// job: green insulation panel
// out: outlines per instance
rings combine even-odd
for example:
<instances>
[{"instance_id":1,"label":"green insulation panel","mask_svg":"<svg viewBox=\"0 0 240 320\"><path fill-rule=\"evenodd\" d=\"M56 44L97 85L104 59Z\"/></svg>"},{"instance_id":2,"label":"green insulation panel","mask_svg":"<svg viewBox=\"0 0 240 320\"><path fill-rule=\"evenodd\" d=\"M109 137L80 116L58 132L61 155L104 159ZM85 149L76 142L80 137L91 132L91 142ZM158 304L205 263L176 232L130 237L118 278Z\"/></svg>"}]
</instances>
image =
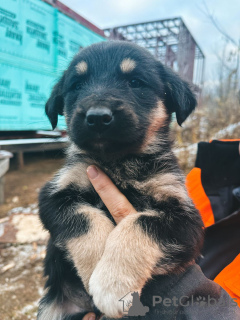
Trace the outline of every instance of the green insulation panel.
<instances>
[{"instance_id":1,"label":"green insulation panel","mask_svg":"<svg viewBox=\"0 0 240 320\"><path fill-rule=\"evenodd\" d=\"M39 0L0 0L0 131L52 129L45 115L44 110L45 103L50 94L52 88L73 57L80 49L93 43L105 40L104 38L60 12L55 8ZM65 129L65 123L61 116L58 126L59 129Z\"/></svg>"}]
</instances>

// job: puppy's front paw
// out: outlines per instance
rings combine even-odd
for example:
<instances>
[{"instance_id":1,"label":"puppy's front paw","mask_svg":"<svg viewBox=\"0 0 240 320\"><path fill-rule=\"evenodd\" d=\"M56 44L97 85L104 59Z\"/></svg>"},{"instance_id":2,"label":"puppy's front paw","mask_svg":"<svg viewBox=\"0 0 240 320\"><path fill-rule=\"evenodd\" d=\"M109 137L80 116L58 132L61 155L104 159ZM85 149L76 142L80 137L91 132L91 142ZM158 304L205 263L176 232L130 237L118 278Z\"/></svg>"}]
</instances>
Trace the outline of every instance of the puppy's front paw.
<instances>
[{"instance_id":1,"label":"puppy's front paw","mask_svg":"<svg viewBox=\"0 0 240 320\"><path fill-rule=\"evenodd\" d=\"M118 301L130 292L136 292L140 293L145 284L151 277L162 254L157 244L145 234L139 226L135 222L141 213L127 216L110 234L107 240L104 252L101 258L91 276L89 284L89 291L93 298L95 305L99 308L101 312L105 313L108 317L117 318L123 316L123 301ZM124 304L124 311L126 311L125 306Z\"/></svg>"},{"instance_id":2,"label":"puppy's front paw","mask_svg":"<svg viewBox=\"0 0 240 320\"><path fill-rule=\"evenodd\" d=\"M116 270L116 266L112 265L109 269L104 262L100 261L97 266L92 275L90 279L89 286L89 291L93 298L94 303L99 309L102 312L108 317L115 318L119 318L123 316L128 310L131 305L127 306L123 304L122 298L132 291L137 291L141 294L141 289L137 289L135 284L136 279L131 279L131 275L125 275L121 272L117 274L116 271L120 271L118 267Z\"/></svg>"}]
</instances>

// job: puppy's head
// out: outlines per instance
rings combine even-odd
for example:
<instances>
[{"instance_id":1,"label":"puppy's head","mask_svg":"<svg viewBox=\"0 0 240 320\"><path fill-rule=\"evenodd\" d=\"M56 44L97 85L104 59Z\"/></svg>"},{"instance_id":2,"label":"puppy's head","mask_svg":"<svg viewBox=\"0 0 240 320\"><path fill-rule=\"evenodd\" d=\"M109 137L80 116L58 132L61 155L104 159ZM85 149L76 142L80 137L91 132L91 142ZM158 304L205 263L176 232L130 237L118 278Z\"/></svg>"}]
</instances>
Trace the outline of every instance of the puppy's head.
<instances>
[{"instance_id":1,"label":"puppy's head","mask_svg":"<svg viewBox=\"0 0 240 320\"><path fill-rule=\"evenodd\" d=\"M196 100L187 83L179 78L176 74L156 60L148 51L131 43L115 41L98 43L84 49L75 56L69 67L64 73L60 81L56 84L46 105L46 112L54 129L57 124L58 115L65 115L70 138L79 147L93 153L102 152L106 154L117 153L136 152L151 144L159 132L164 132L169 124L171 115L174 111L180 126L196 106Z\"/></svg>"}]
</instances>

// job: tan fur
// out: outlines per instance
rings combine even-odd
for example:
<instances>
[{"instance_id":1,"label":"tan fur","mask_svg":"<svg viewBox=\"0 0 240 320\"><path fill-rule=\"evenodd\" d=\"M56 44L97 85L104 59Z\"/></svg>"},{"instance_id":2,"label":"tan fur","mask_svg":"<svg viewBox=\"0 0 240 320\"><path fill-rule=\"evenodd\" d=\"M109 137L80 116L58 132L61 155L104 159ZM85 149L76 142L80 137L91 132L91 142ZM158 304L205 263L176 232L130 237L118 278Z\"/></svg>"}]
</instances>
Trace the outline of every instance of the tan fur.
<instances>
[{"instance_id":1,"label":"tan fur","mask_svg":"<svg viewBox=\"0 0 240 320\"><path fill-rule=\"evenodd\" d=\"M80 74L85 74L87 72L88 68L88 66L86 62L84 61L82 61L78 63L75 68L76 68L77 72Z\"/></svg>"},{"instance_id":2,"label":"tan fur","mask_svg":"<svg viewBox=\"0 0 240 320\"><path fill-rule=\"evenodd\" d=\"M155 241L151 239L148 235L144 233L141 227L134 222L142 215L155 215L154 211L146 213L138 213L125 217L110 234L107 240L105 249L102 257L94 271L90 279L89 285L90 293L93 297L95 305L104 313L109 317L121 317L123 311L122 306L122 302L118 300L131 291L137 291L141 294L141 290L145 284L151 277L160 258L163 257L163 253Z\"/></svg>"},{"instance_id":3,"label":"tan fur","mask_svg":"<svg viewBox=\"0 0 240 320\"><path fill-rule=\"evenodd\" d=\"M71 157L77 154L86 154L86 151L80 149L76 144L72 143L71 143L69 147L67 149L66 154L70 157Z\"/></svg>"},{"instance_id":4,"label":"tan fur","mask_svg":"<svg viewBox=\"0 0 240 320\"><path fill-rule=\"evenodd\" d=\"M81 205L78 209L76 214L83 214L89 219L90 223L90 229L85 235L69 240L67 244L67 249L69 250L71 258L82 280L86 290L88 290L89 280L92 273L94 269L101 257L103 253L105 246L106 241L110 233L114 227L113 223L103 214L101 210L92 207L88 205Z\"/></svg>"},{"instance_id":5,"label":"tan fur","mask_svg":"<svg viewBox=\"0 0 240 320\"><path fill-rule=\"evenodd\" d=\"M136 62L133 60L129 58L127 58L123 60L120 65L120 68L123 73L128 73L132 71L133 71L133 70L136 66Z\"/></svg>"},{"instance_id":6,"label":"tan fur","mask_svg":"<svg viewBox=\"0 0 240 320\"><path fill-rule=\"evenodd\" d=\"M56 182L58 190L64 189L66 187L71 183L73 183L81 188L85 189L90 187L91 184L87 176L86 170L89 165L90 164L84 163L78 163L70 167L64 167L58 172Z\"/></svg>"},{"instance_id":7,"label":"tan fur","mask_svg":"<svg viewBox=\"0 0 240 320\"><path fill-rule=\"evenodd\" d=\"M149 179L145 181L141 182L136 181L134 184L134 187L139 190L151 196L158 201L165 200L166 200L170 197L175 197L182 201L188 200L188 197L187 192L185 188L180 179L175 175L171 173L166 173L162 174L158 174L152 178Z\"/></svg>"},{"instance_id":8,"label":"tan fur","mask_svg":"<svg viewBox=\"0 0 240 320\"><path fill-rule=\"evenodd\" d=\"M158 139L157 134L160 128L166 125L167 115L166 109L162 101L159 100L159 101L156 108L150 113L149 118L151 120L151 124L150 124L145 137L145 141L141 149L145 152L149 147L151 150L152 146L150 145L154 144L155 140Z\"/></svg>"}]
</instances>

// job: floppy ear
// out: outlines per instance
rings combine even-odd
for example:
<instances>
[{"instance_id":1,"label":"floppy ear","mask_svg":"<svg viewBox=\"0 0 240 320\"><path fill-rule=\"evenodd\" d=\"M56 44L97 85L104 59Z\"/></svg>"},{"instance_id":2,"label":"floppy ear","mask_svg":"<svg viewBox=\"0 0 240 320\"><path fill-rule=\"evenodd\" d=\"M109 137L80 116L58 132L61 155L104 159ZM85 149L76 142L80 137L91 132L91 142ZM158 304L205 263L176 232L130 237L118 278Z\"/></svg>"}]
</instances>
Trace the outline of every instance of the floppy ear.
<instances>
[{"instance_id":1,"label":"floppy ear","mask_svg":"<svg viewBox=\"0 0 240 320\"><path fill-rule=\"evenodd\" d=\"M165 88L165 104L167 109L171 112L175 112L178 124L181 125L195 108L197 104L197 101L195 95L192 91L189 84L183 80L175 73L169 68L160 64L160 70L161 80L163 81Z\"/></svg>"},{"instance_id":2,"label":"floppy ear","mask_svg":"<svg viewBox=\"0 0 240 320\"><path fill-rule=\"evenodd\" d=\"M50 97L46 103L45 108L45 112L49 119L51 123L53 130L56 128L58 120L58 115L63 115L64 102L63 99L62 92L62 88L64 80L64 75L55 86L54 86Z\"/></svg>"}]
</instances>

